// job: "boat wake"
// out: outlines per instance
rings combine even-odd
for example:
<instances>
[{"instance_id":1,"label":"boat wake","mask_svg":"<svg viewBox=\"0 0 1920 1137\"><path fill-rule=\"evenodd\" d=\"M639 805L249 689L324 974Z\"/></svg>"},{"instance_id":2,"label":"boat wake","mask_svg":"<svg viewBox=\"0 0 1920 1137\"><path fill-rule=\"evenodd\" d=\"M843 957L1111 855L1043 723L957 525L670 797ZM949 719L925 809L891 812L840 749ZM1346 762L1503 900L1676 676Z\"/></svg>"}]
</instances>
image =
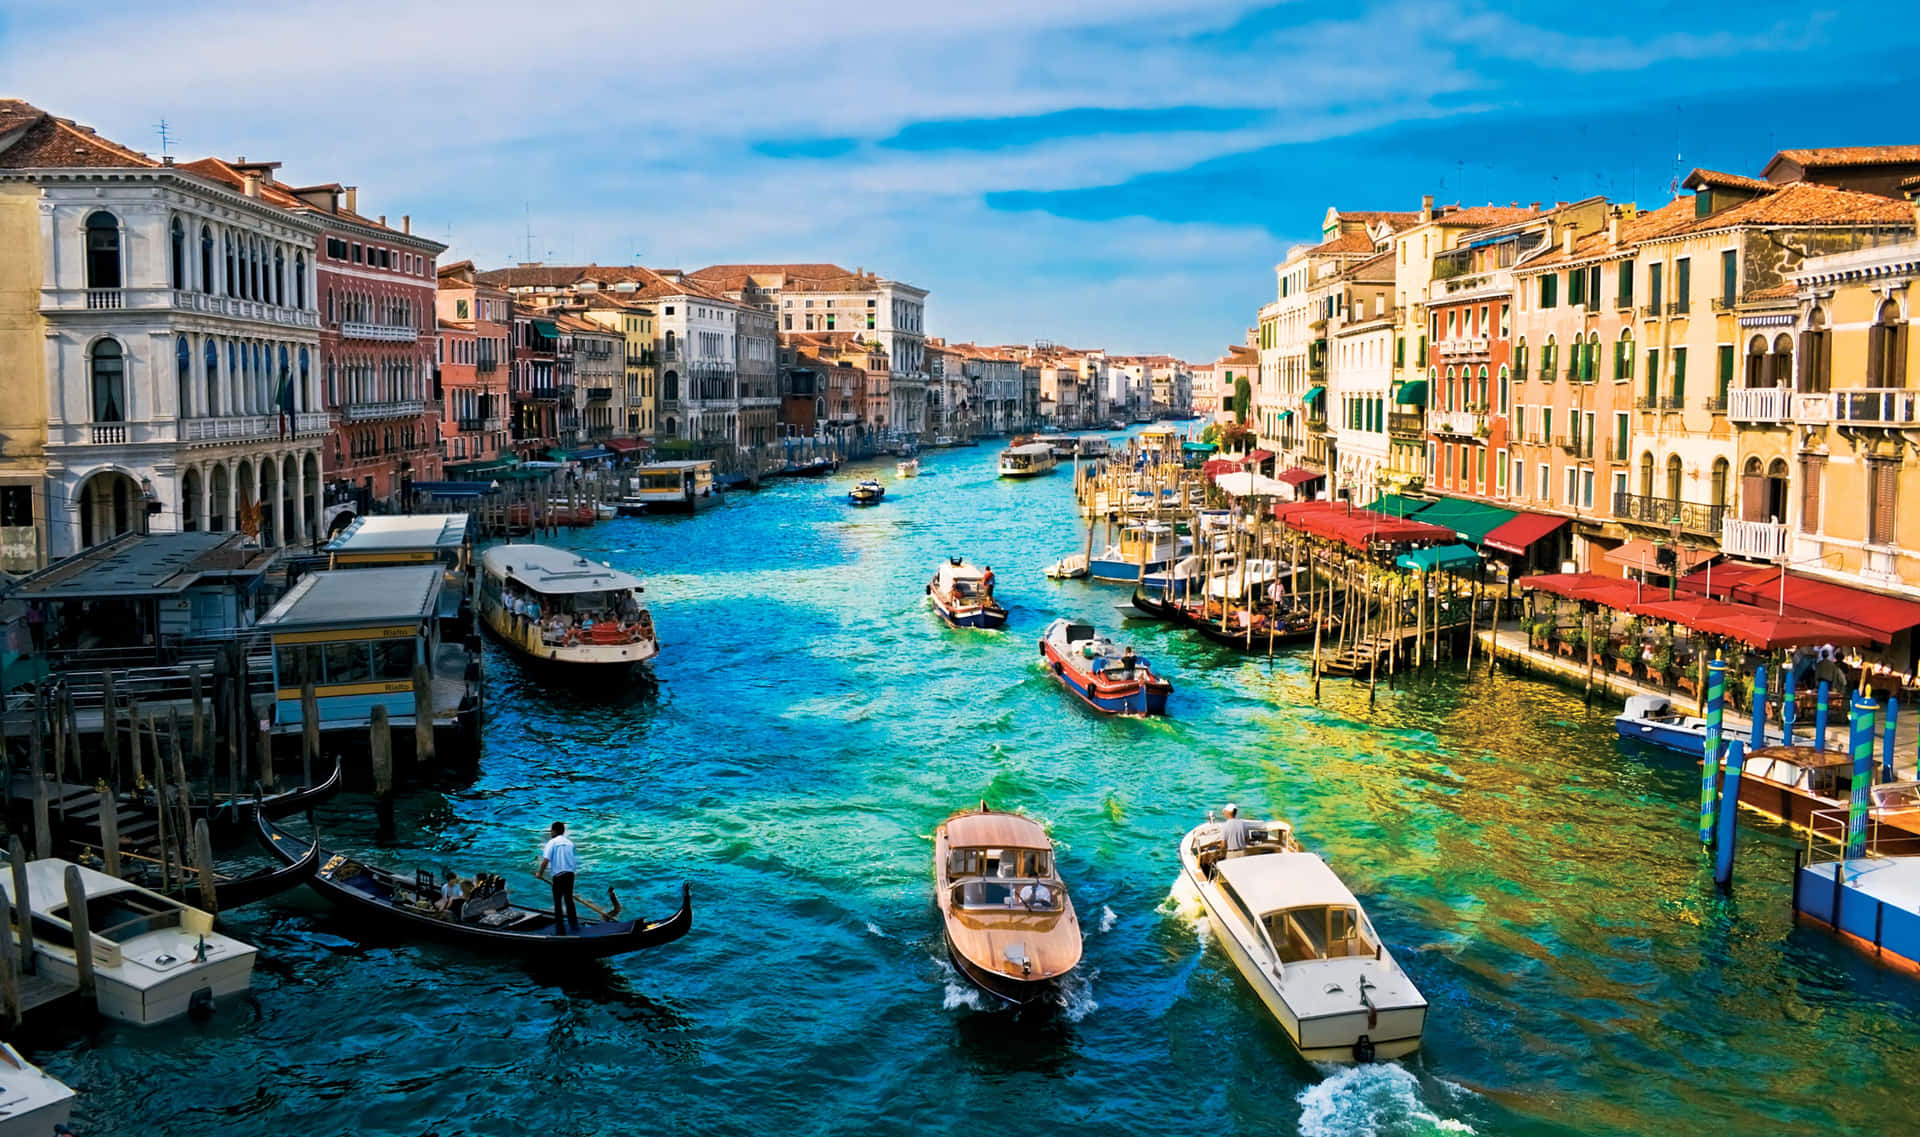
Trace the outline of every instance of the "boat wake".
<instances>
[{"instance_id":1,"label":"boat wake","mask_svg":"<svg viewBox=\"0 0 1920 1137\"><path fill-rule=\"evenodd\" d=\"M1063 1017L1070 1022L1079 1023L1098 1009L1099 1004L1093 996L1092 983L1098 972L1085 973L1075 970L1059 981L1055 993L1055 1000Z\"/></svg>"},{"instance_id":2,"label":"boat wake","mask_svg":"<svg viewBox=\"0 0 1920 1137\"><path fill-rule=\"evenodd\" d=\"M1117 921L1117 915L1111 907L1103 904L1101 908L1100 917L1097 927L1099 932L1103 934L1111 931Z\"/></svg>"},{"instance_id":3,"label":"boat wake","mask_svg":"<svg viewBox=\"0 0 1920 1137\"><path fill-rule=\"evenodd\" d=\"M892 938L889 934L872 921L865 921L865 930L871 935L877 938L888 939Z\"/></svg>"},{"instance_id":4,"label":"boat wake","mask_svg":"<svg viewBox=\"0 0 1920 1137\"><path fill-rule=\"evenodd\" d=\"M1169 893L1159 906L1160 912L1173 916L1185 924L1203 941L1209 938L1210 930L1203 901L1197 889L1183 872L1177 878Z\"/></svg>"},{"instance_id":5,"label":"boat wake","mask_svg":"<svg viewBox=\"0 0 1920 1137\"><path fill-rule=\"evenodd\" d=\"M946 960L937 960L944 984L943 1009L949 1011L963 1010L982 1011L988 1007L980 991L974 987Z\"/></svg>"},{"instance_id":6,"label":"boat wake","mask_svg":"<svg viewBox=\"0 0 1920 1137\"><path fill-rule=\"evenodd\" d=\"M1473 1127L1464 1121L1439 1116L1420 1096L1421 1082L1406 1068L1392 1063L1347 1066L1318 1065L1330 1075L1302 1091L1297 1098L1302 1110L1297 1127L1302 1137L1420 1137L1437 1134L1475 1134Z\"/></svg>"}]
</instances>

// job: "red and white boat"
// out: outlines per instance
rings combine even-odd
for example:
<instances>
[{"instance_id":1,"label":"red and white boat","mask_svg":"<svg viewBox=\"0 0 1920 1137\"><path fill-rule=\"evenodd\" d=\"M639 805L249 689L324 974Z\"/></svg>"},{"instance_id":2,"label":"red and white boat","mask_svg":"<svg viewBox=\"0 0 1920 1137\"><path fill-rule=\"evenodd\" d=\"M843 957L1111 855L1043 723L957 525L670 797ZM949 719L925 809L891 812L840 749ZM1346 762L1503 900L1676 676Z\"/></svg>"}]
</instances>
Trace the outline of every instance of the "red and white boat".
<instances>
[{"instance_id":1,"label":"red and white boat","mask_svg":"<svg viewBox=\"0 0 1920 1137\"><path fill-rule=\"evenodd\" d=\"M1140 716L1165 714L1167 700L1173 690L1171 682L1156 675L1145 659L1099 635L1092 626L1062 618L1049 625L1039 642L1040 652L1052 674L1090 706L1103 713Z\"/></svg>"}]
</instances>

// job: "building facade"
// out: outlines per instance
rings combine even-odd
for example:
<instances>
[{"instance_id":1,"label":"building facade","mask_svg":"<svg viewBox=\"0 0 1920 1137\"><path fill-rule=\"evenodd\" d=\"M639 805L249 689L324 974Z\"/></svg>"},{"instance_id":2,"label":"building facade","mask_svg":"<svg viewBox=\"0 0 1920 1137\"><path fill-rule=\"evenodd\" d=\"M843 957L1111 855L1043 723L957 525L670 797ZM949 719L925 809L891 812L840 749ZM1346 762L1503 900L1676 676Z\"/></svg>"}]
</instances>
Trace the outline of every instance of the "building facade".
<instances>
[{"instance_id":1,"label":"building facade","mask_svg":"<svg viewBox=\"0 0 1920 1137\"><path fill-rule=\"evenodd\" d=\"M444 340L440 354L441 439L447 473L457 473L463 465L472 470L498 462L503 453L512 453L508 433L510 357L513 333L509 296L505 291L479 283L471 260L439 268L436 295L436 319Z\"/></svg>"}]
</instances>

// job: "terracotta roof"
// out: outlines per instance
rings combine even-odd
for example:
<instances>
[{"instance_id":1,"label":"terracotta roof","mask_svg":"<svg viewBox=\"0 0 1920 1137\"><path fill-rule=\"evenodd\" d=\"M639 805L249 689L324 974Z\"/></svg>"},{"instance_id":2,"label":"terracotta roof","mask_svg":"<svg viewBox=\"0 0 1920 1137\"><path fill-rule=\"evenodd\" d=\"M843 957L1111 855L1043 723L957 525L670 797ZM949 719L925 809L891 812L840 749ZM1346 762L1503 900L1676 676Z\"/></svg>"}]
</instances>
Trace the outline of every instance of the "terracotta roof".
<instances>
[{"instance_id":1,"label":"terracotta roof","mask_svg":"<svg viewBox=\"0 0 1920 1137\"><path fill-rule=\"evenodd\" d=\"M1744 301L1792 298L1797 295L1797 285L1792 283L1785 283L1771 287L1745 292L1741 298Z\"/></svg>"},{"instance_id":2,"label":"terracotta roof","mask_svg":"<svg viewBox=\"0 0 1920 1137\"><path fill-rule=\"evenodd\" d=\"M569 289L581 283L591 282L603 287L630 282L637 287L632 291L611 294L617 299L627 302L642 302L682 295L719 302L732 303L725 296L709 288L687 280L673 281L653 270L638 266L550 265L541 264L483 271L475 275L478 282L504 288L546 288Z\"/></svg>"},{"instance_id":3,"label":"terracotta roof","mask_svg":"<svg viewBox=\"0 0 1920 1137\"><path fill-rule=\"evenodd\" d=\"M1797 182L1779 186L1775 192L1701 219L1694 228L1708 230L1743 224L1797 225L1913 224L1913 212L1910 204L1873 194L1844 190L1813 183Z\"/></svg>"},{"instance_id":4,"label":"terracotta roof","mask_svg":"<svg viewBox=\"0 0 1920 1137\"><path fill-rule=\"evenodd\" d=\"M1520 221L1539 214L1539 210L1529 206L1503 206L1489 205L1461 208L1457 206L1449 207L1443 212L1436 212L1435 221L1440 224L1451 226L1479 227Z\"/></svg>"},{"instance_id":5,"label":"terracotta roof","mask_svg":"<svg viewBox=\"0 0 1920 1137\"><path fill-rule=\"evenodd\" d=\"M1573 252L1569 255L1560 244L1516 266L1518 271L1526 271L1579 261L1608 254L1629 255L1634 244L1685 230L1697 220L1692 197L1680 197L1657 209L1638 212L1632 219L1622 219L1619 246L1610 247L1605 227L1577 239Z\"/></svg>"},{"instance_id":6,"label":"terracotta roof","mask_svg":"<svg viewBox=\"0 0 1920 1137\"><path fill-rule=\"evenodd\" d=\"M1768 171L1783 160L1791 161L1807 169L1850 167L1920 162L1920 145L1893 145L1791 149L1779 151L1768 164Z\"/></svg>"},{"instance_id":7,"label":"terracotta roof","mask_svg":"<svg viewBox=\"0 0 1920 1137\"><path fill-rule=\"evenodd\" d=\"M1344 234L1306 250L1309 255L1364 255L1371 258L1375 252L1375 244L1373 238L1362 232Z\"/></svg>"},{"instance_id":8,"label":"terracotta roof","mask_svg":"<svg viewBox=\"0 0 1920 1137\"><path fill-rule=\"evenodd\" d=\"M443 245L419 234L407 233L343 207L335 209L324 208L298 196L296 190L312 192L343 189L337 182L305 187L290 187L276 180L263 180L259 189L259 200L318 219L339 219L390 234L393 238L432 245L444 249ZM245 170L255 164L230 162L216 156L178 164L178 168L244 193L246 179Z\"/></svg>"},{"instance_id":9,"label":"terracotta roof","mask_svg":"<svg viewBox=\"0 0 1920 1137\"><path fill-rule=\"evenodd\" d=\"M1394 280L1395 256L1390 248L1367 260L1352 266L1345 270L1345 275L1350 279L1360 281L1381 282Z\"/></svg>"},{"instance_id":10,"label":"terracotta roof","mask_svg":"<svg viewBox=\"0 0 1920 1137\"><path fill-rule=\"evenodd\" d=\"M1250 359L1257 360L1259 354L1255 349L1241 345L1229 345L1226 356L1215 363L1229 360Z\"/></svg>"},{"instance_id":11,"label":"terracotta roof","mask_svg":"<svg viewBox=\"0 0 1920 1137\"><path fill-rule=\"evenodd\" d=\"M1920 173L1902 180L1899 184L1899 188L1905 192L1920 191Z\"/></svg>"},{"instance_id":12,"label":"terracotta roof","mask_svg":"<svg viewBox=\"0 0 1920 1137\"><path fill-rule=\"evenodd\" d=\"M1371 224L1379 222L1404 223L1417 223L1420 219L1419 211L1353 211L1341 210L1336 207L1334 212L1342 221L1354 221Z\"/></svg>"},{"instance_id":13,"label":"terracotta roof","mask_svg":"<svg viewBox=\"0 0 1920 1137\"><path fill-rule=\"evenodd\" d=\"M0 151L0 169L133 168L154 168L161 165L145 155L99 136L92 128L50 115L22 100L0 100L0 136L17 133L16 137Z\"/></svg>"},{"instance_id":14,"label":"terracotta roof","mask_svg":"<svg viewBox=\"0 0 1920 1137\"><path fill-rule=\"evenodd\" d=\"M1706 187L1711 188L1729 188L1767 192L1778 188L1775 184L1762 179L1696 167L1681 184L1688 188Z\"/></svg>"}]
</instances>

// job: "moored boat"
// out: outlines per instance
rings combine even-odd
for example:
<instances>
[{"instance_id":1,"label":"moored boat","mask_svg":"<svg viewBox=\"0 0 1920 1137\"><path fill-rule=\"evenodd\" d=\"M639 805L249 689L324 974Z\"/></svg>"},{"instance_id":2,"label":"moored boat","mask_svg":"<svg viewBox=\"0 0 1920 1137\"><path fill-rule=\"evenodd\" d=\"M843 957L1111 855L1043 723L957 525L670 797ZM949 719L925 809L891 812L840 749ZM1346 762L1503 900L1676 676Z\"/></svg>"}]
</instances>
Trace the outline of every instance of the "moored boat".
<instances>
[{"instance_id":1,"label":"moored boat","mask_svg":"<svg viewBox=\"0 0 1920 1137\"><path fill-rule=\"evenodd\" d=\"M1622 713L1615 717L1616 732L1623 738L1650 745L1660 746L1697 759L1703 755L1707 726L1705 718L1681 714L1666 695L1638 694L1627 697ZM1763 734L1763 742L1779 742L1780 736L1776 730ZM1735 737L1730 730L1726 736Z\"/></svg>"},{"instance_id":2,"label":"moored boat","mask_svg":"<svg viewBox=\"0 0 1920 1137\"><path fill-rule=\"evenodd\" d=\"M1304 1058L1310 1061L1361 1062L1401 1057L1417 1050L1424 1032L1427 1002L1376 934L1355 897L1318 855L1300 850L1289 827L1277 822L1251 823L1246 847L1237 856L1226 851L1224 826L1211 820L1184 835L1179 850L1184 883L1197 893L1220 945Z\"/></svg>"},{"instance_id":3,"label":"moored boat","mask_svg":"<svg viewBox=\"0 0 1920 1137\"><path fill-rule=\"evenodd\" d=\"M1797 855L1791 898L1797 919L1827 928L1843 940L1881 962L1914 973L1920 973L1920 856L1910 852L1896 855L1881 846L1870 831L1861 849L1848 849L1846 839L1847 809L1817 812L1811 820L1806 847ZM1877 787L1875 809L1883 813L1920 808L1920 790L1913 782ZM1883 799L1878 789L1896 791ZM1883 826L1877 833L1883 837L1892 831Z\"/></svg>"},{"instance_id":4,"label":"moored boat","mask_svg":"<svg viewBox=\"0 0 1920 1137\"><path fill-rule=\"evenodd\" d=\"M990 810L983 801L978 809L955 813L936 829L934 837L935 894L948 951L956 968L981 990L1016 1006L1028 1004L1050 993L1082 958L1082 934L1069 893L1058 875L1053 844L1039 823L1018 814Z\"/></svg>"},{"instance_id":5,"label":"moored boat","mask_svg":"<svg viewBox=\"0 0 1920 1137\"><path fill-rule=\"evenodd\" d=\"M1853 790L1852 757L1843 752L1796 744L1766 746L1745 752L1739 788L1739 803L1830 840L1845 827L1833 821L1836 810L1843 819ZM1869 838L1875 848L1889 855L1920 855L1920 812L1900 789L1905 783L1871 784L1878 763L1869 772L1867 823Z\"/></svg>"},{"instance_id":6,"label":"moored boat","mask_svg":"<svg viewBox=\"0 0 1920 1137\"><path fill-rule=\"evenodd\" d=\"M1043 574L1050 579L1059 580L1079 579L1087 576L1089 572L1089 563L1087 555L1082 552L1066 556L1044 568Z\"/></svg>"},{"instance_id":7,"label":"moored boat","mask_svg":"<svg viewBox=\"0 0 1920 1137\"><path fill-rule=\"evenodd\" d=\"M1010 447L1001 453L998 464L999 476L1007 478L1031 478L1051 473L1057 464L1053 447L1043 442L1033 442Z\"/></svg>"},{"instance_id":8,"label":"moored boat","mask_svg":"<svg viewBox=\"0 0 1920 1137\"><path fill-rule=\"evenodd\" d=\"M1121 528L1118 541L1089 559L1089 569L1092 579L1113 582L1136 583L1145 575L1166 573L1182 552L1184 543L1170 525L1158 522L1126 522Z\"/></svg>"},{"instance_id":9,"label":"moored boat","mask_svg":"<svg viewBox=\"0 0 1920 1137\"><path fill-rule=\"evenodd\" d=\"M576 931L556 935L552 907L529 908L512 902L501 879L482 873L464 890L457 909L438 906L444 884L434 872L420 869L409 875L369 865L337 852L323 852L322 866L308 882L325 897L361 917L406 934L541 961L564 961L603 958L658 946L681 938L692 928L690 885L683 883L679 910L662 920L619 919L620 903L609 888L610 909L599 921L582 921ZM304 843L262 818L262 832L275 856L288 861Z\"/></svg>"},{"instance_id":10,"label":"moored boat","mask_svg":"<svg viewBox=\"0 0 1920 1137\"><path fill-rule=\"evenodd\" d=\"M959 557L951 557L939 567L926 589L934 608L945 621L954 627L994 629L1004 627L1008 613L993 597L992 584L985 569L975 566Z\"/></svg>"},{"instance_id":11,"label":"moored boat","mask_svg":"<svg viewBox=\"0 0 1920 1137\"><path fill-rule=\"evenodd\" d=\"M642 464L631 469L632 488L616 507L623 513L631 509L643 514L655 514L671 512L690 513L709 507L720 500L715 488L714 462L707 460L678 460Z\"/></svg>"},{"instance_id":12,"label":"moored boat","mask_svg":"<svg viewBox=\"0 0 1920 1137\"><path fill-rule=\"evenodd\" d=\"M855 505L876 505L883 499L885 492L884 486L877 480L869 478L858 482L849 493L849 501Z\"/></svg>"},{"instance_id":13,"label":"moored boat","mask_svg":"<svg viewBox=\"0 0 1920 1137\"><path fill-rule=\"evenodd\" d=\"M46 1137L66 1131L65 1126L71 1119L74 1091L28 1061L9 1044L0 1043L0 1137Z\"/></svg>"},{"instance_id":14,"label":"moored boat","mask_svg":"<svg viewBox=\"0 0 1920 1137\"><path fill-rule=\"evenodd\" d=\"M607 666L630 666L654 658L659 648L651 615L640 598L641 585L637 577L588 560L571 551L528 543L490 547L482 556L481 616L484 624L510 648L524 657L545 662Z\"/></svg>"},{"instance_id":15,"label":"moored boat","mask_svg":"<svg viewBox=\"0 0 1920 1137\"><path fill-rule=\"evenodd\" d=\"M105 1017L140 1025L152 1025L180 1017L198 1008L212 1009L218 999L248 990L256 951L252 946L213 930L213 915L137 885L64 860L49 858L27 862L28 899L36 931L34 947L38 972L61 982L77 981L77 956L65 882L66 869L77 868L84 893L98 1008ZM17 903L12 876L0 875L0 888L11 903Z\"/></svg>"},{"instance_id":16,"label":"moored boat","mask_svg":"<svg viewBox=\"0 0 1920 1137\"><path fill-rule=\"evenodd\" d=\"M1105 713L1128 715L1164 715L1167 701L1173 689L1169 681L1155 674L1147 660L1099 635L1092 626L1061 618L1048 625L1039 642L1040 653L1055 677L1090 706Z\"/></svg>"}]
</instances>

